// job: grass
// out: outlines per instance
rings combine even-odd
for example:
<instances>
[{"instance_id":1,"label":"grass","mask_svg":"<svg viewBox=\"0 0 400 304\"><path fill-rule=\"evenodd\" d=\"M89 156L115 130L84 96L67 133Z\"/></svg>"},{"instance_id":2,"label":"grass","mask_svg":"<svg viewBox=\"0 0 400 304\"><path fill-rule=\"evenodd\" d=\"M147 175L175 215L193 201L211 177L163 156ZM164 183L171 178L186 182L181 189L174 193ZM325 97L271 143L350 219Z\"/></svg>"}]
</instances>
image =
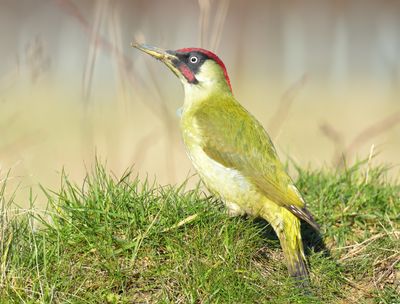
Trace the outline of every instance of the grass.
<instances>
[{"instance_id":1,"label":"grass","mask_svg":"<svg viewBox=\"0 0 400 304\"><path fill-rule=\"evenodd\" d=\"M279 243L266 223L248 218L228 218L220 202L205 195L200 189L185 190L185 184L177 187L169 186L162 187L148 181L140 181L128 172L119 178L112 176L99 164L80 186L71 183L63 173L61 189L56 192L45 190L49 204L47 211L34 210L34 196L29 210L16 207L11 200L5 200L5 181L0 188L2 206L0 252L0 303L357 303L400 303L400 233L399 229L400 185L387 180L385 167L365 169L365 163L360 163L338 173L326 170L312 171L298 168L299 175L297 183L309 203L309 207L322 227L322 238L305 226L303 230L311 272L312 285L309 292L300 291L287 274Z\"/></svg>"}]
</instances>

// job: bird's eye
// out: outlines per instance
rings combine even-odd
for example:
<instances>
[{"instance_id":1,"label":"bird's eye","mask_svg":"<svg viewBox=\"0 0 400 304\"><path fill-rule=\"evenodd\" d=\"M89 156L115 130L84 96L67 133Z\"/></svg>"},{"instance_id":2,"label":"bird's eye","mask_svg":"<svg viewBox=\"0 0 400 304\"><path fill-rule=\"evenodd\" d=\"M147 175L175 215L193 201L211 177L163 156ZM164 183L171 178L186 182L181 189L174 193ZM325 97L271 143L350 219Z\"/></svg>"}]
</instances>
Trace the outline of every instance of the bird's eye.
<instances>
[{"instance_id":1,"label":"bird's eye","mask_svg":"<svg viewBox=\"0 0 400 304\"><path fill-rule=\"evenodd\" d=\"M190 60L191 63L197 63L198 61L198 57L194 56L191 56L189 60Z\"/></svg>"}]
</instances>

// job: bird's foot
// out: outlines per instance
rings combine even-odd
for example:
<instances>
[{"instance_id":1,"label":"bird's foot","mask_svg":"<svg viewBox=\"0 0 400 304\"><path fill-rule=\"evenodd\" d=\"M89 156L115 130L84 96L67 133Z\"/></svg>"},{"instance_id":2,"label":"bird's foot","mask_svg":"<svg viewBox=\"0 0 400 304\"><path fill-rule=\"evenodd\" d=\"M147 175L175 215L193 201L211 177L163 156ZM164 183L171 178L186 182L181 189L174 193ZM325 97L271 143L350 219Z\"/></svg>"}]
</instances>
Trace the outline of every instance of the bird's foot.
<instances>
[{"instance_id":1,"label":"bird's foot","mask_svg":"<svg viewBox=\"0 0 400 304\"><path fill-rule=\"evenodd\" d=\"M227 208L227 212L230 217L244 216L245 212L240 206L235 203L229 202L225 202L225 204Z\"/></svg>"}]
</instances>

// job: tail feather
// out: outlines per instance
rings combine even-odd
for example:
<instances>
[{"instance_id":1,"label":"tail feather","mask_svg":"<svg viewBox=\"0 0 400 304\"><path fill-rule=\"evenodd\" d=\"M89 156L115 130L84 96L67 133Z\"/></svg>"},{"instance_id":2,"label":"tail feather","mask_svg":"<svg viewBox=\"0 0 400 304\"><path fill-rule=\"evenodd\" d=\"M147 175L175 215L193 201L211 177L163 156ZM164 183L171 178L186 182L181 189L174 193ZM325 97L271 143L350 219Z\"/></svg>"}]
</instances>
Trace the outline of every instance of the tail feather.
<instances>
[{"instance_id":1,"label":"tail feather","mask_svg":"<svg viewBox=\"0 0 400 304\"><path fill-rule=\"evenodd\" d=\"M300 285L309 285L309 274L307 266L307 262L305 257L302 240L300 228L300 220L288 211L285 210L283 217L283 222L280 229L276 229L286 260L289 273L292 277L297 279L297 280L301 281Z\"/></svg>"},{"instance_id":2,"label":"tail feather","mask_svg":"<svg viewBox=\"0 0 400 304\"><path fill-rule=\"evenodd\" d=\"M304 257L302 255L304 254L300 250L288 252L288 251L284 249L285 259L286 257L287 263L288 271L291 276L296 279L302 282L307 283L309 282L309 274L306 261Z\"/></svg>"},{"instance_id":3,"label":"tail feather","mask_svg":"<svg viewBox=\"0 0 400 304\"><path fill-rule=\"evenodd\" d=\"M291 205L286 208L289 210L295 215L300 218L304 220L309 224L317 231L321 230L320 229L320 227L318 224L315 220L313 216L310 212L306 207L300 208L296 206L292 205Z\"/></svg>"}]
</instances>

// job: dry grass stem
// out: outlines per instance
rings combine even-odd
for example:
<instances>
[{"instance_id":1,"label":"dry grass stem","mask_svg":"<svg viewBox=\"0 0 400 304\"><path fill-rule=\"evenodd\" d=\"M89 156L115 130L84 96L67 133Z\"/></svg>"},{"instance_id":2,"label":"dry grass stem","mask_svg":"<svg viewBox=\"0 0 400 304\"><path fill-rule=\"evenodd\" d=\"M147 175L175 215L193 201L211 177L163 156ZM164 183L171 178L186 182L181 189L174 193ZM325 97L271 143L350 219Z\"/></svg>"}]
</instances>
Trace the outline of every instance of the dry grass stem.
<instances>
[{"instance_id":1,"label":"dry grass stem","mask_svg":"<svg viewBox=\"0 0 400 304\"><path fill-rule=\"evenodd\" d=\"M130 98L127 87L129 83L129 78L127 74L128 73L126 68L124 59L121 55L123 46L121 30L121 22L120 17L119 8L116 1L111 1L111 11L109 12L108 21L110 36L111 36L114 47L112 52L115 75L114 79L115 79L118 90L122 96L123 102L123 109L127 109L127 106Z\"/></svg>"},{"instance_id":2,"label":"dry grass stem","mask_svg":"<svg viewBox=\"0 0 400 304\"><path fill-rule=\"evenodd\" d=\"M388 267L386 267L386 270L380 275L378 279L374 281L375 286L378 286L384 279L388 277L393 273L395 272L395 266L400 263L400 253L397 254L397 259Z\"/></svg>"},{"instance_id":3,"label":"dry grass stem","mask_svg":"<svg viewBox=\"0 0 400 304\"><path fill-rule=\"evenodd\" d=\"M86 33L91 36L95 31L94 27L90 25L90 24L82 14L77 6L70 0L54 0L59 5L61 9L74 18L75 18ZM115 46L111 43L104 37L99 34L95 37L96 39L94 41L97 46L108 53L115 49ZM123 53L119 52L122 59L127 70L132 70L132 62L130 58ZM102 2L106 0L101 0L97 2Z\"/></svg>"},{"instance_id":4,"label":"dry grass stem","mask_svg":"<svg viewBox=\"0 0 400 304\"><path fill-rule=\"evenodd\" d=\"M166 232L171 230L176 229L189 223L193 222L198 216L198 214L195 214L191 215L174 225L170 227L163 230L162 231L162 232Z\"/></svg>"},{"instance_id":5,"label":"dry grass stem","mask_svg":"<svg viewBox=\"0 0 400 304\"><path fill-rule=\"evenodd\" d=\"M374 137L392 128L396 125L400 123L400 111L388 116L366 128L357 135L350 144L346 150L345 153L346 156L354 154L360 147L364 143Z\"/></svg>"},{"instance_id":6,"label":"dry grass stem","mask_svg":"<svg viewBox=\"0 0 400 304\"><path fill-rule=\"evenodd\" d=\"M210 11L211 7L210 0L198 0L199 7L200 11L199 20L199 43L200 47L202 47L206 48L207 46L208 37L210 20Z\"/></svg>"},{"instance_id":7,"label":"dry grass stem","mask_svg":"<svg viewBox=\"0 0 400 304\"><path fill-rule=\"evenodd\" d=\"M320 127L321 132L329 139L333 142L334 146L334 153L332 158L332 162L335 167L343 168L345 166L345 162L353 156L365 142L387 131L395 126L400 123L400 112L397 112L391 115L390 115L366 128L357 135L346 148L344 142L344 135L340 132L336 130L333 126L328 123L321 124ZM373 148L371 147L369 158L372 158L375 147L373 144Z\"/></svg>"},{"instance_id":8,"label":"dry grass stem","mask_svg":"<svg viewBox=\"0 0 400 304\"><path fill-rule=\"evenodd\" d=\"M87 106L90 99L91 90L94 71L95 65L98 49L97 41L100 34L100 29L103 22L104 21L107 8L107 1L98 1L95 6L94 11L95 11L95 15L93 29L90 34L90 41L88 55L87 57L83 74L82 84L83 100Z\"/></svg>"},{"instance_id":9,"label":"dry grass stem","mask_svg":"<svg viewBox=\"0 0 400 304\"><path fill-rule=\"evenodd\" d=\"M271 117L268 129L269 133L272 138L276 138L279 131L287 118L290 109L296 97L304 87L307 81L307 76L305 73L301 78L292 85L288 89L283 95L279 104L278 108L272 117Z\"/></svg>"},{"instance_id":10,"label":"dry grass stem","mask_svg":"<svg viewBox=\"0 0 400 304\"><path fill-rule=\"evenodd\" d=\"M365 184L369 183L368 182L369 174L369 172L371 168L371 164L374 153L374 151L375 145L373 145L375 144L371 145L370 151L367 163L367 168L365 178Z\"/></svg>"},{"instance_id":11,"label":"dry grass stem","mask_svg":"<svg viewBox=\"0 0 400 304\"><path fill-rule=\"evenodd\" d=\"M388 236L393 235L396 237L400 232L398 231L394 231L392 232L384 233L380 233L373 236L359 243L347 246L336 248L332 248L335 250L340 250L349 248L353 248L346 254L338 260L343 261L353 257L357 255L361 252L366 249L366 247L372 243L373 242L385 236Z\"/></svg>"},{"instance_id":12,"label":"dry grass stem","mask_svg":"<svg viewBox=\"0 0 400 304\"><path fill-rule=\"evenodd\" d=\"M217 9L215 18L214 23L212 36L210 44L210 49L217 53L220 43L224 26L229 8L230 0L222 0L217 3L219 4Z\"/></svg>"},{"instance_id":13,"label":"dry grass stem","mask_svg":"<svg viewBox=\"0 0 400 304\"><path fill-rule=\"evenodd\" d=\"M366 295L370 295L371 291L365 288L359 284L356 283L349 279L345 277L342 278L352 287L357 289L361 291Z\"/></svg>"}]
</instances>

